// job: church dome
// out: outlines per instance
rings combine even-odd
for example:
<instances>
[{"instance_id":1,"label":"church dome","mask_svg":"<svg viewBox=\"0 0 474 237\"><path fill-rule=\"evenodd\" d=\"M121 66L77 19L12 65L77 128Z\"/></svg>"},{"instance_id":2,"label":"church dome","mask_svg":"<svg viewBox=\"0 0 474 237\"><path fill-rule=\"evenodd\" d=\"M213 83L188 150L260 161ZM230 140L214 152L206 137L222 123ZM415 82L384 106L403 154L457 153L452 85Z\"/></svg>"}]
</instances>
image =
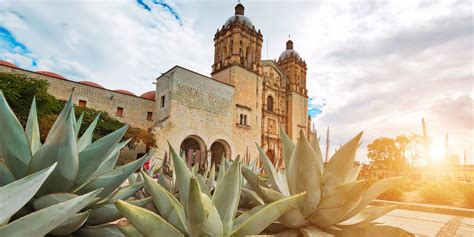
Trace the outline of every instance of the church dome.
<instances>
[{"instance_id":1,"label":"church dome","mask_svg":"<svg viewBox=\"0 0 474 237\"><path fill-rule=\"evenodd\" d=\"M245 9L243 5L239 3L239 4L236 5L235 10L235 15L230 17L225 23L224 26L226 28L230 26L233 22L237 21L242 24L245 24L249 29L253 29L254 27L254 26L251 21L248 17L244 16L244 9Z\"/></svg>"},{"instance_id":2,"label":"church dome","mask_svg":"<svg viewBox=\"0 0 474 237\"><path fill-rule=\"evenodd\" d=\"M301 58L298 52L296 52L293 48L293 42L290 40L288 40L286 44L286 50L281 53L279 57L279 60L283 60L290 57L294 56L295 57L299 60L301 60Z\"/></svg>"},{"instance_id":3,"label":"church dome","mask_svg":"<svg viewBox=\"0 0 474 237\"><path fill-rule=\"evenodd\" d=\"M91 86L99 88L101 88L105 89L103 86L97 83L89 81L81 81L78 83Z\"/></svg>"},{"instance_id":4,"label":"church dome","mask_svg":"<svg viewBox=\"0 0 474 237\"><path fill-rule=\"evenodd\" d=\"M149 91L144 93L139 97L141 97L146 99L155 100L155 91Z\"/></svg>"},{"instance_id":5,"label":"church dome","mask_svg":"<svg viewBox=\"0 0 474 237\"><path fill-rule=\"evenodd\" d=\"M47 71L37 71L36 73L46 76L52 77L60 79L67 79L61 75L51 72Z\"/></svg>"},{"instance_id":6,"label":"church dome","mask_svg":"<svg viewBox=\"0 0 474 237\"><path fill-rule=\"evenodd\" d=\"M1 60L0 61L0 65L11 67L16 68L17 68L19 67L14 64L7 61Z\"/></svg>"},{"instance_id":7,"label":"church dome","mask_svg":"<svg viewBox=\"0 0 474 237\"><path fill-rule=\"evenodd\" d=\"M137 96L135 94L127 90L119 89L115 90L112 90L119 93L130 95L133 96Z\"/></svg>"}]
</instances>

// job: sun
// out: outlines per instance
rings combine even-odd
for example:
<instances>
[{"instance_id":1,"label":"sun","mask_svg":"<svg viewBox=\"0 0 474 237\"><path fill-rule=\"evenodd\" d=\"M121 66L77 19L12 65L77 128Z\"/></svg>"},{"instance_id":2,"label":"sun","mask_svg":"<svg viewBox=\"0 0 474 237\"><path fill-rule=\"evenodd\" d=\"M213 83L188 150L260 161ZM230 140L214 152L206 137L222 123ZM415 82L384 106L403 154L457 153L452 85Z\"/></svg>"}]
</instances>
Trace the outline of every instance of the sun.
<instances>
[{"instance_id":1,"label":"sun","mask_svg":"<svg viewBox=\"0 0 474 237\"><path fill-rule=\"evenodd\" d=\"M445 149L440 146L432 146L430 150L430 159L432 162L439 163L444 159L445 153Z\"/></svg>"}]
</instances>

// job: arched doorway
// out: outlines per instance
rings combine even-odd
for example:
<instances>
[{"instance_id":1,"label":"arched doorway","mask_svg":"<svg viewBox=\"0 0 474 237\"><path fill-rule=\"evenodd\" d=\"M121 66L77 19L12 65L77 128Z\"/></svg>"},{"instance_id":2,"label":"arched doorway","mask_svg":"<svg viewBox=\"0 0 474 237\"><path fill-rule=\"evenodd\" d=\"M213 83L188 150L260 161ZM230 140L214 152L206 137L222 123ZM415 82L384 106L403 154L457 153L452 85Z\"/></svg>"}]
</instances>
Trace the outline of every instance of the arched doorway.
<instances>
[{"instance_id":1,"label":"arched doorway","mask_svg":"<svg viewBox=\"0 0 474 237\"><path fill-rule=\"evenodd\" d=\"M225 141L221 139L220 139L218 140L217 140L213 143L212 144L210 148L211 156L211 160L216 166L216 167L220 164L222 156L223 157L225 157L227 159L231 159L231 154L230 145Z\"/></svg>"},{"instance_id":2,"label":"arched doorway","mask_svg":"<svg viewBox=\"0 0 474 237\"><path fill-rule=\"evenodd\" d=\"M266 155L274 166L275 164L275 156L273 150L270 149L266 151Z\"/></svg>"},{"instance_id":3,"label":"arched doorway","mask_svg":"<svg viewBox=\"0 0 474 237\"><path fill-rule=\"evenodd\" d=\"M194 135L190 135L184 139L180 146L180 156L184 158L189 166L191 166L195 163L200 163L200 167L204 162L205 164L204 160L206 156L206 146L203 140L199 137Z\"/></svg>"}]
</instances>

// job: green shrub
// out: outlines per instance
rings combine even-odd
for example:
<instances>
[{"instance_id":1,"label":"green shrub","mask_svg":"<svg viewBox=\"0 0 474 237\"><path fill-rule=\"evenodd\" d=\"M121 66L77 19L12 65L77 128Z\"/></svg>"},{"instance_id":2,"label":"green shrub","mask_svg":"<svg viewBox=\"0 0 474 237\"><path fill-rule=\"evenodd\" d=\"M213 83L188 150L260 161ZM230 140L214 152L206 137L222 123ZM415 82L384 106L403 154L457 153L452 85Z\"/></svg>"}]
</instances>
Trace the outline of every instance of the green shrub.
<instances>
[{"instance_id":1,"label":"green shrub","mask_svg":"<svg viewBox=\"0 0 474 237\"><path fill-rule=\"evenodd\" d=\"M402 201L403 199L403 194L404 192L403 185L398 185L388 190L377 197L377 199L387 200L392 201Z\"/></svg>"},{"instance_id":2,"label":"green shrub","mask_svg":"<svg viewBox=\"0 0 474 237\"><path fill-rule=\"evenodd\" d=\"M465 207L472 208L474 208L474 184L472 183L458 183L457 188L458 186L459 191L461 192L464 199L464 203Z\"/></svg>"},{"instance_id":3,"label":"green shrub","mask_svg":"<svg viewBox=\"0 0 474 237\"><path fill-rule=\"evenodd\" d=\"M452 183L441 181L434 181L430 182L426 182L418 191L420 197L424 203L436 204L445 205L449 205L453 203L457 191Z\"/></svg>"}]
</instances>

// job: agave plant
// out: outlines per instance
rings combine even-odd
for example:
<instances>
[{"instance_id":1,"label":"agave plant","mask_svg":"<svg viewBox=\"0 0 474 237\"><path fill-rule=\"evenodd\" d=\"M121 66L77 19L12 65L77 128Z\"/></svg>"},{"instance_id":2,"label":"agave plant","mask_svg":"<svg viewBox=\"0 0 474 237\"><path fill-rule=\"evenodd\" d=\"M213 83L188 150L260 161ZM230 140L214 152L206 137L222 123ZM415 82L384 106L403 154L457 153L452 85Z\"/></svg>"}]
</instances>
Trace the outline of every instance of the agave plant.
<instances>
[{"instance_id":1,"label":"agave plant","mask_svg":"<svg viewBox=\"0 0 474 237\"><path fill-rule=\"evenodd\" d=\"M83 224L90 225L100 225L118 219L122 217L115 207L114 202L119 199L127 199L143 186L143 182L119 188L132 172L141 167L148 158L148 154L136 161L114 169L120 151L128 141L120 142L128 126L126 126L92 143L92 136L99 117L98 115L79 139L78 134L82 119L82 115L76 122L71 96L50 130L43 145L40 140L35 100L33 100L25 131L19 121L14 114L0 91L0 126L3 130L0 134L0 156L4 161L0 166L0 185L15 187L35 192L26 196L23 202L10 203L15 211L21 210L14 216L23 216L29 213L49 213L45 210L65 202L69 205L79 198L87 194L87 199L93 198L93 202L83 206L79 205L79 210L84 209L84 211L74 216L75 212L58 215L56 222L61 224L49 233L57 235L68 235L78 230ZM41 184L37 183L34 189L28 186L18 186L19 181L38 174L43 174L44 179ZM25 219L21 218L11 223L16 225L18 231L29 228L33 236L38 235L34 231L34 225ZM150 200L132 200L137 205L143 205ZM100 232L102 228L96 227L91 232ZM44 177L44 170L49 167L48 176ZM52 218L46 217L50 222ZM25 206L25 200L29 203ZM94 191L100 189L100 192Z\"/></svg>"},{"instance_id":2,"label":"agave plant","mask_svg":"<svg viewBox=\"0 0 474 237\"><path fill-rule=\"evenodd\" d=\"M176 176L176 182L179 192L179 200L162 186L144 173L142 173L145 183L145 189L151 196L153 203L159 214L144 208L138 207L120 200L116 202L117 207L130 223L124 224L119 227L126 236L238 236L254 234L258 234L284 213L300 201L304 197L304 193L281 199L272 203L256 207L236 217L240 195L241 179L240 162L238 157L234 160L218 182L212 195L208 192L205 184L197 177L193 173L170 145Z\"/></svg>"},{"instance_id":3,"label":"agave plant","mask_svg":"<svg viewBox=\"0 0 474 237\"><path fill-rule=\"evenodd\" d=\"M368 236L407 236L412 235L402 229L380 225L373 221L397 207L394 205L388 206L366 207L372 200L398 182L402 178L396 177L379 180L356 180L361 167L354 167L354 162L357 148L361 138L362 132L335 152L335 153L325 166L317 138L310 144L301 130L296 146L281 129L280 134L283 144L283 157L286 169L284 173L277 171L263 151L257 146L260 152L260 158L269 177L268 185L261 178L249 170L243 169L243 174L253 189L262 199L266 203L272 203L298 193L306 192L307 194L298 206L291 209L279 218L279 222L287 228L292 228L287 232L296 232L297 228L302 235L334 234L343 236L347 235Z\"/></svg>"}]
</instances>

